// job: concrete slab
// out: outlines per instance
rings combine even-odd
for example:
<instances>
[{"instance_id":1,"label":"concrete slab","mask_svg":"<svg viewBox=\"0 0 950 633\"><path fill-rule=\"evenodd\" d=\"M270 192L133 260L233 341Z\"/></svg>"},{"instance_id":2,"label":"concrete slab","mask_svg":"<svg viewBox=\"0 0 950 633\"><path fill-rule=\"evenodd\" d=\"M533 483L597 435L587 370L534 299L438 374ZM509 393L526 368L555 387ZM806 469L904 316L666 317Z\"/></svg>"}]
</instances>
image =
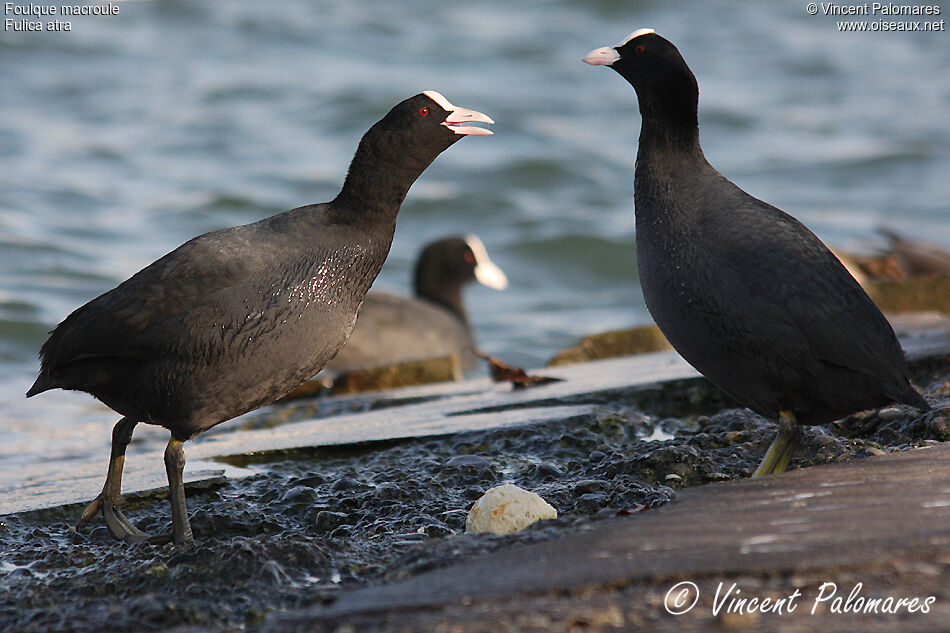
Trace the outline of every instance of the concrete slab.
<instances>
[{"instance_id":1,"label":"concrete slab","mask_svg":"<svg viewBox=\"0 0 950 633\"><path fill-rule=\"evenodd\" d=\"M197 483L221 476L240 477L253 471L228 465L215 459L235 455L256 455L306 448L350 444L404 438L443 435L457 432L522 425L540 421L560 420L587 414L594 410L590 405L517 408L499 412L453 415L453 406L447 410L437 407L419 405L412 407L388 409L357 415L348 415L283 425L275 428L220 434L186 445L186 483ZM41 480L0 489L0 515L89 501L101 490L105 475L107 455L97 460L71 465L68 472L51 472ZM165 488L167 484L162 451L149 451L127 457L122 492L132 494Z\"/></svg>"},{"instance_id":2,"label":"concrete slab","mask_svg":"<svg viewBox=\"0 0 950 633\"><path fill-rule=\"evenodd\" d=\"M101 491L104 482L108 456L104 456L101 463L90 463L81 465L58 477L45 479L0 489L0 516L14 513L89 502ZM163 469L144 465L128 469L123 478L123 492L127 494L145 494L167 491L167 479ZM242 470L206 462L193 464L183 477L186 488L222 480L227 476L235 477L244 474ZM159 465L163 464L161 452L148 455L149 462L157 459Z\"/></svg>"},{"instance_id":3,"label":"concrete slab","mask_svg":"<svg viewBox=\"0 0 950 633\"><path fill-rule=\"evenodd\" d=\"M674 381L706 381L675 352L667 351L531 370L563 380L522 390L513 390L509 383L493 383L487 378L402 388L360 395L358 399L397 405L363 413L345 414L285 424L267 429L227 432L227 424L186 444L186 481L196 482L219 476L239 477L249 471L222 464L217 458L239 455L257 455L276 451L447 434L571 417L591 412L591 406L562 406L572 398L617 390L638 391L658 390ZM0 515L86 501L101 490L108 455L93 455L71 462L67 472L54 463L47 470L33 469L26 480L0 489ZM946 315L926 314L891 317L910 360L950 356L950 324ZM122 489L127 493L138 493L165 487L165 474L160 450L128 455ZM345 402L349 397L333 397L323 402Z\"/></svg>"},{"instance_id":4,"label":"concrete slab","mask_svg":"<svg viewBox=\"0 0 950 633\"><path fill-rule=\"evenodd\" d=\"M590 412L591 406L558 406L558 401L575 396L623 388L658 388L664 381L702 377L674 352L613 359L541 371L565 380L524 390L512 390L510 384L493 383L487 378L390 390L360 395L360 400L387 401L397 405L363 413L344 414L285 424L267 429L227 432L226 425L186 443L186 481L197 482L207 478L201 471L213 471L213 476L237 477L250 472L223 464L215 458L239 455L260 455L269 452L445 434L568 418ZM32 469L28 479L0 489L0 515L88 501L102 489L108 454L92 454L72 461L67 472L58 464ZM162 451L129 452L123 479L123 493L136 494L166 486ZM347 397L327 398L327 404L345 401Z\"/></svg>"}]
</instances>

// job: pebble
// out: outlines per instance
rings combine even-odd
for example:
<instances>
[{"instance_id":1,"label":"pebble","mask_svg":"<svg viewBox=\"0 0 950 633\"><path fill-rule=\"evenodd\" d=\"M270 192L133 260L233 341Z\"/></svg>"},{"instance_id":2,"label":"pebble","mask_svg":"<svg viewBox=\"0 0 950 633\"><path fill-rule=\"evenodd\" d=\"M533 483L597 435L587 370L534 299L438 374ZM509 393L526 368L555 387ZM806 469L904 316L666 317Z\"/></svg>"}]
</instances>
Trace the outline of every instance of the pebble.
<instances>
[{"instance_id":1,"label":"pebble","mask_svg":"<svg viewBox=\"0 0 950 633\"><path fill-rule=\"evenodd\" d=\"M324 510L318 512L314 519L314 526L317 532L322 533L328 533L347 521L347 515L343 513Z\"/></svg>"},{"instance_id":2,"label":"pebble","mask_svg":"<svg viewBox=\"0 0 950 633\"><path fill-rule=\"evenodd\" d=\"M539 520L557 518L557 511L541 497L535 493L524 490L512 484L502 484L489 490L473 504L466 521L466 532L473 534L489 533L502 535L520 531Z\"/></svg>"},{"instance_id":3,"label":"pebble","mask_svg":"<svg viewBox=\"0 0 950 633\"><path fill-rule=\"evenodd\" d=\"M578 511L587 514L593 513L607 504L607 499L605 494L601 493L586 493L576 499L576 507Z\"/></svg>"},{"instance_id":4,"label":"pebble","mask_svg":"<svg viewBox=\"0 0 950 633\"><path fill-rule=\"evenodd\" d=\"M319 498L316 491L313 488L305 486L294 486L282 494L281 501L286 504L314 504Z\"/></svg>"},{"instance_id":5,"label":"pebble","mask_svg":"<svg viewBox=\"0 0 950 633\"><path fill-rule=\"evenodd\" d=\"M564 476L564 472L555 465L547 463L543 463L536 466L536 476L544 480L559 479Z\"/></svg>"},{"instance_id":6,"label":"pebble","mask_svg":"<svg viewBox=\"0 0 950 633\"><path fill-rule=\"evenodd\" d=\"M878 418L885 422L892 421L901 418L904 414L901 408L894 406L889 406L878 411Z\"/></svg>"},{"instance_id":7,"label":"pebble","mask_svg":"<svg viewBox=\"0 0 950 633\"><path fill-rule=\"evenodd\" d=\"M386 483L378 484L372 495L378 499L405 499L408 495L398 486L390 482L384 482Z\"/></svg>"},{"instance_id":8,"label":"pebble","mask_svg":"<svg viewBox=\"0 0 950 633\"><path fill-rule=\"evenodd\" d=\"M431 537L443 537L453 533L452 531L447 525L439 523L429 523L416 529L418 533Z\"/></svg>"},{"instance_id":9,"label":"pebble","mask_svg":"<svg viewBox=\"0 0 950 633\"><path fill-rule=\"evenodd\" d=\"M495 481L497 477L492 465L491 461L483 457L475 455L460 455L452 458L445 462L445 469L450 477L460 477L465 480L475 481L490 482Z\"/></svg>"},{"instance_id":10,"label":"pebble","mask_svg":"<svg viewBox=\"0 0 950 633\"><path fill-rule=\"evenodd\" d=\"M493 467L491 461L484 457L476 455L460 455L450 458L446 463L447 467L459 469L485 470L489 470Z\"/></svg>"},{"instance_id":11,"label":"pebble","mask_svg":"<svg viewBox=\"0 0 950 633\"><path fill-rule=\"evenodd\" d=\"M607 481L596 479L588 479L577 482L572 488L573 492L578 495L601 492L607 489L609 485Z\"/></svg>"},{"instance_id":12,"label":"pebble","mask_svg":"<svg viewBox=\"0 0 950 633\"><path fill-rule=\"evenodd\" d=\"M363 487L363 485L354 479L349 477L342 477L333 483L331 487L332 491L347 491L359 489Z\"/></svg>"}]
</instances>

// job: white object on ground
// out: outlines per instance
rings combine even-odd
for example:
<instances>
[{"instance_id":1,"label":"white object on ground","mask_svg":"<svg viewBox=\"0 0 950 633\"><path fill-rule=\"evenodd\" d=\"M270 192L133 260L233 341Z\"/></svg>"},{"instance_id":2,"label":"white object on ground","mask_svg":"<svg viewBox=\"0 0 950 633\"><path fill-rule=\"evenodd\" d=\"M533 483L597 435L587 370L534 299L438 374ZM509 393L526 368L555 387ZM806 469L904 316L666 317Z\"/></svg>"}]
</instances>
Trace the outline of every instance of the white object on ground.
<instances>
[{"instance_id":1,"label":"white object on ground","mask_svg":"<svg viewBox=\"0 0 950 633\"><path fill-rule=\"evenodd\" d=\"M508 534L520 531L539 520L557 518L557 511L536 493L530 492L511 484L503 484L490 489L474 503L468 514L466 522L466 532L474 534L487 533L500 534Z\"/></svg>"}]
</instances>

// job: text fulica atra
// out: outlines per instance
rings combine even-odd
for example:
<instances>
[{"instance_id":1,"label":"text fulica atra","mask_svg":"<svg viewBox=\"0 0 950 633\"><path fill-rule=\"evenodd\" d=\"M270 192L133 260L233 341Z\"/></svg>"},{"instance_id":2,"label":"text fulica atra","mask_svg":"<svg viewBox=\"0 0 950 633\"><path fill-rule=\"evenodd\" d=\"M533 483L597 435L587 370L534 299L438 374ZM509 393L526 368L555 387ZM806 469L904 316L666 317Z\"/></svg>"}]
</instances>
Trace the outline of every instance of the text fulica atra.
<instances>
[{"instance_id":1,"label":"text fulica atra","mask_svg":"<svg viewBox=\"0 0 950 633\"><path fill-rule=\"evenodd\" d=\"M465 373L478 368L479 361L462 298L463 286L475 281L494 289L501 290L507 287L507 277L489 258L483 243L474 235L443 238L427 245L421 252L416 262L414 276L414 298L372 291L367 296L360 310L355 329L344 347L328 366L330 370L345 371L382 366L417 360L457 356Z\"/></svg>"},{"instance_id":2,"label":"text fulica atra","mask_svg":"<svg viewBox=\"0 0 950 633\"><path fill-rule=\"evenodd\" d=\"M801 438L801 425L823 424L854 412L899 402L925 410L930 406L909 383L907 364L891 326L859 285L817 237L793 217L747 194L716 171L706 160L698 142L698 83L675 46L649 29L636 31L620 44L593 50L583 60L593 65L607 65L624 77L637 91L642 122L635 172L637 257L642 290L652 316L677 351L701 373L755 411L779 421L779 431L755 475L784 471Z\"/></svg>"},{"instance_id":3,"label":"text fulica atra","mask_svg":"<svg viewBox=\"0 0 950 633\"><path fill-rule=\"evenodd\" d=\"M193 541L182 481L184 461L183 442L213 426L279 398L324 367L342 347L354 325L359 306L389 252L398 210L411 185L438 155L463 136L492 134L468 123L493 121L484 114L454 106L438 92L427 91L399 103L362 137L340 192L331 202L300 207L251 224L211 232L192 239L106 293L77 309L57 326L41 350L41 372L27 397L55 388L86 391L124 416L114 427L110 464L102 493L83 511L80 527L101 510L112 536L130 543L149 539L118 510L124 454L137 422L160 425L172 431L165 453L175 542Z\"/></svg>"}]
</instances>

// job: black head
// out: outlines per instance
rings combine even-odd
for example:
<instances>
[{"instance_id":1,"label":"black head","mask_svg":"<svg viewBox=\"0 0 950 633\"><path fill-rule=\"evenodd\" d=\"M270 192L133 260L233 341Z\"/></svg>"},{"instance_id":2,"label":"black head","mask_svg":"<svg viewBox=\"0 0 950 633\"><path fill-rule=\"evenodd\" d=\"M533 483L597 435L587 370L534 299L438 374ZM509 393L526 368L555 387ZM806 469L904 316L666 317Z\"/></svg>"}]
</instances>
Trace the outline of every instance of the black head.
<instances>
[{"instance_id":1,"label":"black head","mask_svg":"<svg viewBox=\"0 0 950 633\"><path fill-rule=\"evenodd\" d=\"M468 135L492 135L491 131L481 127L466 125L472 123L493 123L492 119L482 113L455 106L439 93L434 91L425 91L401 102L395 106L367 132L367 136L372 136L377 142L389 145L405 157L414 154L436 156L462 137Z\"/></svg>"},{"instance_id":2,"label":"black head","mask_svg":"<svg viewBox=\"0 0 950 633\"><path fill-rule=\"evenodd\" d=\"M482 113L455 106L438 92L426 91L400 102L364 134L349 169L340 199L372 199L400 203L411 185L441 152L465 135L491 135L492 131L469 124L474 123L493 123L492 119Z\"/></svg>"},{"instance_id":3,"label":"black head","mask_svg":"<svg viewBox=\"0 0 950 633\"><path fill-rule=\"evenodd\" d=\"M489 259L486 249L480 239L473 235L462 237L448 237L428 244L420 254L416 264L415 275L415 291L417 296L446 306L464 317L461 307L461 289L465 284L475 281L497 290L504 290L508 284L507 278L502 270Z\"/></svg>"},{"instance_id":4,"label":"black head","mask_svg":"<svg viewBox=\"0 0 950 633\"><path fill-rule=\"evenodd\" d=\"M695 126L698 97L698 86L696 80L679 51L673 44L650 29L641 29L634 32L618 45L594 49L582 60L589 64L608 66L625 78L637 91L641 112L645 116L656 116L667 119L676 119Z\"/></svg>"}]
</instances>

